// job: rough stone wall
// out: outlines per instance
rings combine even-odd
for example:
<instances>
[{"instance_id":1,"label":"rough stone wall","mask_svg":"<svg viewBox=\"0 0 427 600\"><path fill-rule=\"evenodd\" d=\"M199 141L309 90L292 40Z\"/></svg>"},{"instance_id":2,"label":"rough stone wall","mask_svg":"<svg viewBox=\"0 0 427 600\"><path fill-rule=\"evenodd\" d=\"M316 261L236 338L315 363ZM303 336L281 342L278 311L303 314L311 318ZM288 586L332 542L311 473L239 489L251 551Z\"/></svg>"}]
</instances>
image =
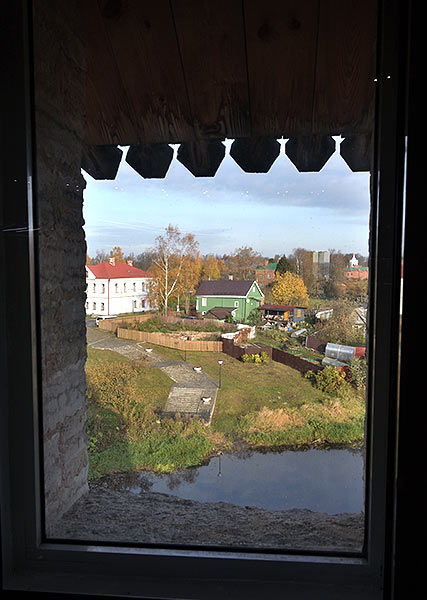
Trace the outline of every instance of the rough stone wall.
<instances>
[{"instance_id":1,"label":"rough stone wall","mask_svg":"<svg viewBox=\"0 0 427 600\"><path fill-rule=\"evenodd\" d=\"M63 0L35 0L34 5L34 65L36 125L36 184L38 205L41 339L45 493L47 535L54 533L55 521L87 491L87 474L88 464L85 425L86 402L84 365L86 358L85 315L85 270L86 248L82 216L84 180L81 174L81 155L83 128L84 94L84 58L79 19L79 2Z\"/></svg>"}]
</instances>

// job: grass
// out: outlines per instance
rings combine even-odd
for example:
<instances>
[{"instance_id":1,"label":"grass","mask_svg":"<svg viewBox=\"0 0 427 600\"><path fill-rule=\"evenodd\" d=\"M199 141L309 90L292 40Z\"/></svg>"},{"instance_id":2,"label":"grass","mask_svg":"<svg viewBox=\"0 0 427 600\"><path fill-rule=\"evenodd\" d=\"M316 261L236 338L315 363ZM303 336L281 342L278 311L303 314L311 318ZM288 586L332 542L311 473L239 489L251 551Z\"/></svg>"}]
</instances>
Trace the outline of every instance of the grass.
<instances>
[{"instance_id":1,"label":"grass","mask_svg":"<svg viewBox=\"0 0 427 600\"><path fill-rule=\"evenodd\" d=\"M316 444L344 446L363 442L364 427L364 396L348 383L335 395L326 394L317 389L297 371L274 361L260 365L242 362L222 353L212 352L187 352L187 362L200 367L219 384L219 360L223 361L221 368L221 387L218 391L215 411L210 428L195 419L160 420L155 412L164 405L172 382L158 369L153 368L144 361L140 363L129 360L112 351L89 348L87 365L89 398L88 427L90 466L89 477L93 479L112 472L139 470L145 469L157 472L170 472L193 465L197 465L219 451L230 451L244 444L254 447L271 447L286 446L294 448ZM184 361L184 353L178 350L152 345L153 351L171 360Z\"/></svg>"}]
</instances>

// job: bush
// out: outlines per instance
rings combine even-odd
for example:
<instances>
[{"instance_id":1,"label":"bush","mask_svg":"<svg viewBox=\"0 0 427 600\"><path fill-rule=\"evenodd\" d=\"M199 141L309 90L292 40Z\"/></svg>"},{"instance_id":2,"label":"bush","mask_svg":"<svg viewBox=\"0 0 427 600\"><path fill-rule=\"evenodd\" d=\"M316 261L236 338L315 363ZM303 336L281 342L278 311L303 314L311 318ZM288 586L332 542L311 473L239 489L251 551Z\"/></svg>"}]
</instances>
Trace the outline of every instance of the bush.
<instances>
[{"instance_id":1,"label":"bush","mask_svg":"<svg viewBox=\"0 0 427 600\"><path fill-rule=\"evenodd\" d=\"M357 357L354 357L349 364L349 377L351 382L358 388L362 388L366 385L367 375L367 366L365 360Z\"/></svg>"},{"instance_id":2,"label":"bush","mask_svg":"<svg viewBox=\"0 0 427 600\"><path fill-rule=\"evenodd\" d=\"M269 362L270 358L266 352L262 352L259 354L244 354L241 356L241 360L246 363L265 364Z\"/></svg>"},{"instance_id":3,"label":"bush","mask_svg":"<svg viewBox=\"0 0 427 600\"><path fill-rule=\"evenodd\" d=\"M317 389L323 392L330 393L335 393L345 382L345 373L332 366L327 366L323 369L315 374L313 371L309 371L304 375L307 379L311 380Z\"/></svg>"}]
</instances>

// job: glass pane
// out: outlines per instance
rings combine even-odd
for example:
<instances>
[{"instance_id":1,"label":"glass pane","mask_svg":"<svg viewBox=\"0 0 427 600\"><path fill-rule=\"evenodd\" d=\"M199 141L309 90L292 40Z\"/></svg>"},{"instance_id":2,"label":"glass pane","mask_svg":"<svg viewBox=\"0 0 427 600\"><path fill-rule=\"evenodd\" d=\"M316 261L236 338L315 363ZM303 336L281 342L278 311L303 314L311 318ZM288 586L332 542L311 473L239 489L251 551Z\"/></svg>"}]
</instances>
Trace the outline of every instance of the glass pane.
<instances>
[{"instance_id":1,"label":"glass pane","mask_svg":"<svg viewBox=\"0 0 427 600\"><path fill-rule=\"evenodd\" d=\"M49 4L36 2L34 16L42 372L46 534L48 538L147 544L348 552L360 552L364 541L365 472L364 457L367 363L371 138L373 129L375 15L369 2L364 10L303 2L296 7L268 2L262 8L249 2L243 15L240 3L221 3L196 35L193 25L207 9L169 1L149 8L138 3L87 2L84 14L64 3L58 11Z\"/></svg>"}]
</instances>

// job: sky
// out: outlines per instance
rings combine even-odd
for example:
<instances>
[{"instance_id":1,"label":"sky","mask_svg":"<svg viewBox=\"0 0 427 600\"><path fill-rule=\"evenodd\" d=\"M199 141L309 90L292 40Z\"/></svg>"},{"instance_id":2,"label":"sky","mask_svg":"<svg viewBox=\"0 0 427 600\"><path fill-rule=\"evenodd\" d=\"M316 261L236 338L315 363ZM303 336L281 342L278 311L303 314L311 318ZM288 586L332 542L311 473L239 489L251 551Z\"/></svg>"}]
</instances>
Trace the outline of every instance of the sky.
<instances>
[{"instance_id":1,"label":"sky","mask_svg":"<svg viewBox=\"0 0 427 600\"><path fill-rule=\"evenodd\" d=\"M369 193L369 172L352 173L339 154L340 137L335 137L337 150L319 173L300 173L285 155L284 141L280 139L281 153L267 174L245 174L228 154L232 140L225 140L226 154L214 178L195 178L176 158L177 146L173 145L174 157L165 179L144 179L125 162L126 147L115 181L97 181L83 172L87 184L84 194L84 208L85 230L89 256L94 256L98 250L110 251L114 246L120 246L126 255L132 252L136 255L153 247L156 237L163 234L169 224L177 226L182 233L193 233L199 243L200 254L226 255L243 246L251 247L263 256L288 255L296 248L301 247L310 250L331 250L368 255Z\"/></svg>"}]
</instances>

